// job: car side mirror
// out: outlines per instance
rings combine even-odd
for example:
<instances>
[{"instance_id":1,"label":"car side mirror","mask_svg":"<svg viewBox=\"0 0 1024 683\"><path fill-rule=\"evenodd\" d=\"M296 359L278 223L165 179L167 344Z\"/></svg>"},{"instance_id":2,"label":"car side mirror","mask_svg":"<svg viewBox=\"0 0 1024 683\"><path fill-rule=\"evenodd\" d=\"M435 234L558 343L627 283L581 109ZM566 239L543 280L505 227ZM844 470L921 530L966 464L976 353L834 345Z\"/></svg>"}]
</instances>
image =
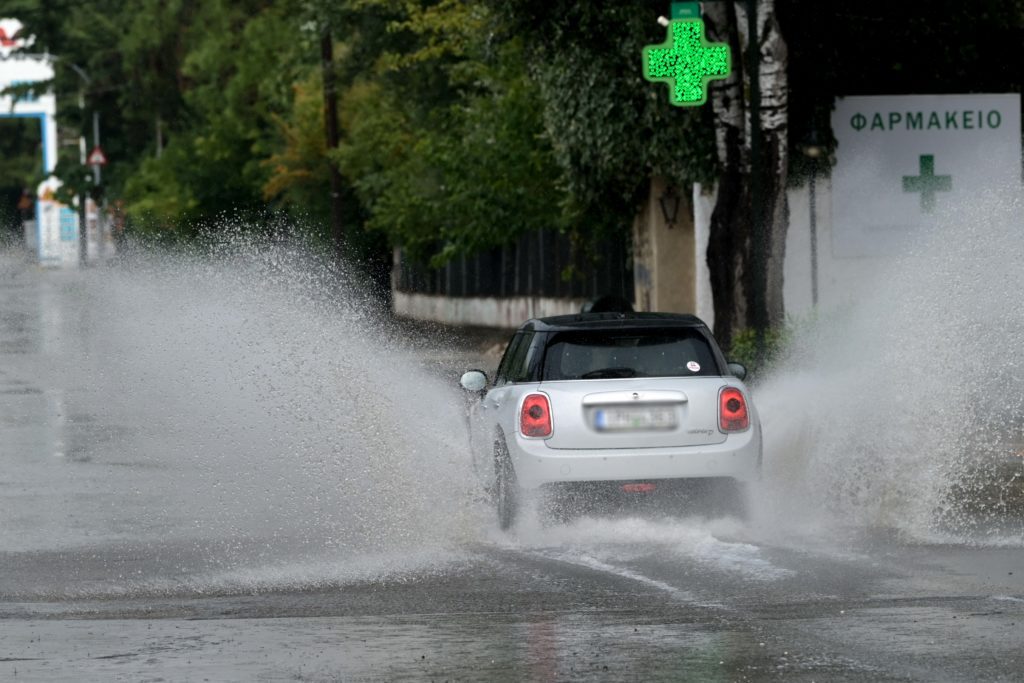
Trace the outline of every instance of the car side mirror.
<instances>
[{"instance_id":1,"label":"car side mirror","mask_svg":"<svg viewBox=\"0 0 1024 683\"><path fill-rule=\"evenodd\" d=\"M488 379L485 373L479 370L470 370L463 374L460 380L461 386L466 390L472 392L479 392L485 389L488 383Z\"/></svg>"},{"instance_id":2,"label":"car side mirror","mask_svg":"<svg viewBox=\"0 0 1024 683\"><path fill-rule=\"evenodd\" d=\"M747 375L747 370L745 366L736 362L729 362L727 366L731 374L743 382Z\"/></svg>"}]
</instances>

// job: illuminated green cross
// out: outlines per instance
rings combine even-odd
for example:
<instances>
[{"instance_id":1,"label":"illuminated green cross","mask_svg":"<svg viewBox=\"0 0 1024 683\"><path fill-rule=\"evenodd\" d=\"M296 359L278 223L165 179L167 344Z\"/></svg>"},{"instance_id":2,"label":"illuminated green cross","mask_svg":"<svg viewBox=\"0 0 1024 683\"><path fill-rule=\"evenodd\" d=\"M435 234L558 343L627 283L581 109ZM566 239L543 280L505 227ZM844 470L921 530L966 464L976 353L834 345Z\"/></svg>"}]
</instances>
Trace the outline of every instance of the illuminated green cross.
<instances>
[{"instance_id":1,"label":"illuminated green cross","mask_svg":"<svg viewBox=\"0 0 1024 683\"><path fill-rule=\"evenodd\" d=\"M934 155L920 155L919 160L920 176L902 176L902 182L903 192L920 192L920 206L923 213L932 213L935 205L935 192L947 192L952 190L952 177L948 175L934 175Z\"/></svg>"},{"instance_id":2,"label":"illuminated green cross","mask_svg":"<svg viewBox=\"0 0 1024 683\"><path fill-rule=\"evenodd\" d=\"M700 19L671 20L666 42L660 45L650 45L643 48L644 79L654 82L666 82L670 88L670 103L677 106L699 106L707 101L707 86L710 81L727 77L731 69L730 49L726 43L708 43L704 37L704 22Z\"/></svg>"}]
</instances>

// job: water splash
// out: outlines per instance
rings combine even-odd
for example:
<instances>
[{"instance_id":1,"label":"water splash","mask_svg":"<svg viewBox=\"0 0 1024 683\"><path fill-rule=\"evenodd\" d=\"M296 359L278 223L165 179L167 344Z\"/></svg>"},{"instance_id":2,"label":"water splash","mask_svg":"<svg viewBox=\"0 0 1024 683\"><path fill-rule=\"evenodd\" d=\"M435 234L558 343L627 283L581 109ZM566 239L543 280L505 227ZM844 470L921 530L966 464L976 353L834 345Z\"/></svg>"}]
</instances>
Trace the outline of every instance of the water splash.
<instances>
[{"instance_id":1,"label":"water splash","mask_svg":"<svg viewBox=\"0 0 1024 683\"><path fill-rule=\"evenodd\" d=\"M879 262L875 280L844 306L802 326L788 355L755 393L766 433L766 482L760 502L760 511L776 524L823 533L887 528L909 539L999 543L1020 539L1024 497L1021 486L1024 465L1011 452L1024 445L1024 365L1017 359L1024 347L1024 316L1018 303L1024 284L1020 260L1024 253L1023 206L1019 192L986 197L973 206L962 206L942 217L937 232L909 253Z\"/></svg>"},{"instance_id":2,"label":"water splash","mask_svg":"<svg viewBox=\"0 0 1024 683\"><path fill-rule=\"evenodd\" d=\"M426 369L354 274L333 270L302 248L244 238L227 229L217 245L185 253L142 249L114 267L75 272L27 273L35 330L21 372L38 384L54 459L25 463L78 479L64 491L57 483L32 512L21 511L28 533L19 527L3 537L3 549L46 553L74 546L124 546L123 559L144 554L147 573L182 577L185 586L201 575L282 575L275 567L289 567L298 581L310 580L297 566L334 566L333 576L348 562L364 576L367 556L385 573L462 556L456 548L480 534L481 521L460 400L453 383ZM101 584L111 568L96 568Z\"/></svg>"},{"instance_id":3,"label":"water splash","mask_svg":"<svg viewBox=\"0 0 1024 683\"><path fill-rule=\"evenodd\" d=\"M619 566L647 558L659 558L664 561L693 564L701 570L708 569L756 581L774 581L791 575L791 570L773 565L762 552L761 548L742 539L744 535L743 523L735 517L690 517L630 516L582 517L565 524L547 526L528 516L518 527L515 534L495 537L494 541L503 546L585 564L609 563Z\"/></svg>"}]
</instances>

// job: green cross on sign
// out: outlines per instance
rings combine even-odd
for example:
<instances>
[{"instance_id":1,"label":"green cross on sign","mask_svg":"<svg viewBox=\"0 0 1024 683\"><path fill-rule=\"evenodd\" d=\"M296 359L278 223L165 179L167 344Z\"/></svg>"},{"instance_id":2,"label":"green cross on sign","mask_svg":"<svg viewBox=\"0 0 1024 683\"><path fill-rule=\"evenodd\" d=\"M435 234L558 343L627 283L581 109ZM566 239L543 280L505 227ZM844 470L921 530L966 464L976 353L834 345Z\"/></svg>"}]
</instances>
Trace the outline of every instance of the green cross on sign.
<instances>
[{"instance_id":1,"label":"green cross on sign","mask_svg":"<svg viewBox=\"0 0 1024 683\"><path fill-rule=\"evenodd\" d=\"M701 19L671 20L667 40L664 44L645 46L642 51L644 78L653 82L666 82L670 87L670 103L677 106L699 106L707 101L707 85L710 80L726 78L731 70L730 48L724 43L708 43L704 36L704 23Z\"/></svg>"},{"instance_id":2,"label":"green cross on sign","mask_svg":"<svg viewBox=\"0 0 1024 683\"><path fill-rule=\"evenodd\" d=\"M923 213L932 213L934 209L936 192L947 192L952 190L952 177L948 175L934 175L934 155L920 155L919 160L920 176L902 176L902 182L903 192L920 192L920 206Z\"/></svg>"}]
</instances>

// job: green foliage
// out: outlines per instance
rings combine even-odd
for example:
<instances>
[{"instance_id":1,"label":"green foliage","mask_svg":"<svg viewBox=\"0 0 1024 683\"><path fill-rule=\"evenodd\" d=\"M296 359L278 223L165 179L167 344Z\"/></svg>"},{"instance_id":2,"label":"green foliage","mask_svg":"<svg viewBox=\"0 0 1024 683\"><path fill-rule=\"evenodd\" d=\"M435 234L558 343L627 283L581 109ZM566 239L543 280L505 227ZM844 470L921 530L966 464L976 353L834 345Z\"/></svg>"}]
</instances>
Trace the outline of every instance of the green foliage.
<instances>
[{"instance_id":1,"label":"green foliage","mask_svg":"<svg viewBox=\"0 0 1024 683\"><path fill-rule=\"evenodd\" d=\"M326 143L323 128L323 93L320 75L312 69L293 86L293 100L289 111L274 118L281 144L262 162L268 174L262 187L263 199L296 209L302 207L311 215L326 221L330 210L324 188L329 186L329 168L323 161L326 151Z\"/></svg>"},{"instance_id":2,"label":"green foliage","mask_svg":"<svg viewBox=\"0 0 1024 683\"><path fill-rule=\"evenodd\" d=\"M793 356L802 357L812 348L819 348L821 336L834 330L849 312L848 307L841 306L823 314L817 308L802 316L788 316L783 326L766 330L759 341L757 330L751 328L743 329L733 335L730 347L726 352L728 360L745 365L751 378L756 381Z\"/></svg>"},{"instance_id":3,"label":"green foliage","mask_svg":"<svg viewBox=\"0 0 1024 683\"><path fill-rule=\"evenodd\" d=\"M334 157L369 212L368 228L380 230L414 254L440 263L456 255L506 243L523 232L561 226L564 198L551 146L543 133L541 100L527 73L520 41L510 40L498 46L488 46L482 26L494 20L477 4L445 1L429 7L409 2L402 17L390 23L391 32L409 31L416 38L414 47L400 53L385 51L379 55L373 75L355 81L343 95L344 142ZM426 83L440 86L423 97L410 97Z\"/></svg>"},{"instance_id":4,"label":"green foliage","mask_svg":"<svg viewBox=\"0 0 1024 683\"><path fill-rule=\"evenodd\" d=\"M10 236L9 228L14 228L21 219L18 206L26 189L33 195L42 174L41 136L38 120L34 119L0 119L0 242Z\"/></svg>"},{"instance_id":5,"label":"green foliage","mask_svg":"<svg viewBox=\"0 0 1024 683\"><path fill-rule=\"evenodd\" d=\"M654 21L668 6L635 0L612 3L578 3L565 0L281 0L6 0L3 14L20 18L37 38L36 48L58 56L55 81L62 129L91 135L92 111L100 111L103 147L112 163L102 171L108 200L124 199L136 225L188 232L187 223L208 223L225 211L265 208L324 224L328 211L328 163L336 163L349 183L343 194L347 234L358 249L384 249L380 236L440 261L458 254L510 241L524 231L556 228L572 232L581 252L607 234L626 235L652 174L663 175L677 182L712 181L717 173L710 107L682 111L670 105L662 89L642 80L641 48L665 41L665 30ZM861 5L789 0L776 5L789 50L791 166L797 178L807 169L799 147L813 124L827 142L829 110L836 95L871 93L1020 91L1021 0L978 0L966 12L962 3ZM341 149L329 152L324 141L320 38L326 30L334 36L343 132ZM5 157L0 173L12 186L30 172L25 160ZM76 187L78 146L61 149L61 173ZM158 157L157 129L164 142Z\"/></svg>"},{"instance_id":6,"label":"green foliage","mask_svg":"<svg viewBox=\"0 0 1024 683\"><path fill-rule=\"evenodd\" d=\"M40 128L37 119L1 119L0 124L0 187L21 189L30 188L33 192L42 175L41 139Z\"/></svg>"},{"instance_id":7,"label":"green foliage","mask_svg":"<svg viewBox=\"0 0 1024 683\"><path fill-rule=\"evenodd\" d=\"M231 209L254 209L263 206L261 190L268 174L262 161L277 144L277 130L272 117L290 107L292 81L310 60L308 45L296 40L300 0L231 2L227 0L95 0L60 8L40 1L21 0L18 15L37 36L37 47L55 52L60 123L65 130L78 128L91 139L92 109L99 109L103 147L112 163L103 171L107 197L124 197L129 214L150 219L147 224L160 229L176 228L178 223L205 219ZM78 150L64 149L61 154L65 174ZM156 154L158 126L165 146L162 156ZM85 102L84 110L77 107L80 94Z\"/></svg>"},{"instance_id":8,"label":"green foliage","mask_svg":"<svg viewBox=\"0 0 1024 683\"><path fill-rule=\"evenodd\" d=\"M571 222L587 232L627 232L652 174L660 174L679 182L710 181L716 170L713 130L708 107L681 111L669 104L663 91L642 79L641 51L644 45L664 42L666 30L655 23L659 10L640 0L612 4L571 2L567 0L514 0L492 4L506 19L509 31L525 37L531 73L541 91L546 132L555 143L556 159L567 181Z\"/></svg>"},{"instance_id":9,"label":"green foliage","mask_svg":"<svg viewBox=\"0 0 1024 683\"><path fill-rule=\"evenodd\" d=\"M124 185L123 194L126 199L125 212L135 220L135 224L147 231L158 230L176 230L193 223L198 216L195 210L198 203L181 181L179 171L189 163L188 152L180 144L172 143L165 151L162 157L149 157L142 159L136 171Z\"/></svg>"},{"instance_id":10,"label":"green foliage","mask_svg":"<svg viewBox=\"0 0 1024 683\"><path fill-rule=\"evenodd\" d=\"M128 213L148 215L158 225L201 220L227 210L256 210L263 206L262 188L269 174L263 161L274 145L276 130L273 117L290 106L291 81L298 70L299 56L294 54L293 22L286 14L287 6L260 7L260 3L214 1L199 5L188 39L189 48L179 66L180 77L190 84L182 93L185 120L195 124L171 129L169 145L159 158L144 159L135 176L127 180L124 190Z\"/></svg>"},{"instance_id":11,"label":"green foliage","mask_svg":"<svg viewBox=\"0 0 1024 683\"><path fill-rule=\"evenodd\" d=\"M62 185L55 193L57 200L69 206L77 203L79 198L83 196L90 196L97 199L100 195L100 191L95 184L92 168L77 162L66 160L59 161L55 169L55 173L62 181Z\"/></svg>"},{"instance_id":12,"label":"green foliage","mask_svg":"<svg viewBox=\"0 0 1024 683\"><path fill-rule=\"evenodd\" d=\"M731 345L726 354L729 361L740 363L747 368L749 377L754 381L768 370L784 355L792 338L792 328L788 326L783 328L766 330L760 336L757 330L750 328L745 329L733 334Z\"/></svg>"},{"instance_id":13,"label":"green foliage","mask_svg":"<svg viewBox=\"0 0 1024 683\"><path fill-rule=\"evenodd\" d=\"M57 79L63 125L90 133L92 108L102 110L103 145L112 163L103 172L109 198L124 197L129 214L155 229L176 229L226 210L266 205L321 220L326 216L327 177L317 45L320 31L329 28L341 42L335 71L342 85L343 146L331 155L354 189L358 204L349 218L439 262L454 255L509 242L525 230L572 229L584 251L591 235L627 230L649 173L658 171L680 179L709 177L713 156L702 113L675 112L639 77L640 46L660 39L639 6L599 10L564 3L565 16L547 13L538 33L561 30L564 50L547 49L531 29L518 32L514 11L481 1L351 0L347 2L243 0L92 0L56 11L41 0L16 0L22 18L45 46L62 57ZM581 17L594 25L577 35L569 23ZM83 83L69 64L79 65L91 80ZM164 152L156 157L158 126L163 137ZM86 109L77 110L78 92L85 93Z\"/></svg>"}]
</instances>

